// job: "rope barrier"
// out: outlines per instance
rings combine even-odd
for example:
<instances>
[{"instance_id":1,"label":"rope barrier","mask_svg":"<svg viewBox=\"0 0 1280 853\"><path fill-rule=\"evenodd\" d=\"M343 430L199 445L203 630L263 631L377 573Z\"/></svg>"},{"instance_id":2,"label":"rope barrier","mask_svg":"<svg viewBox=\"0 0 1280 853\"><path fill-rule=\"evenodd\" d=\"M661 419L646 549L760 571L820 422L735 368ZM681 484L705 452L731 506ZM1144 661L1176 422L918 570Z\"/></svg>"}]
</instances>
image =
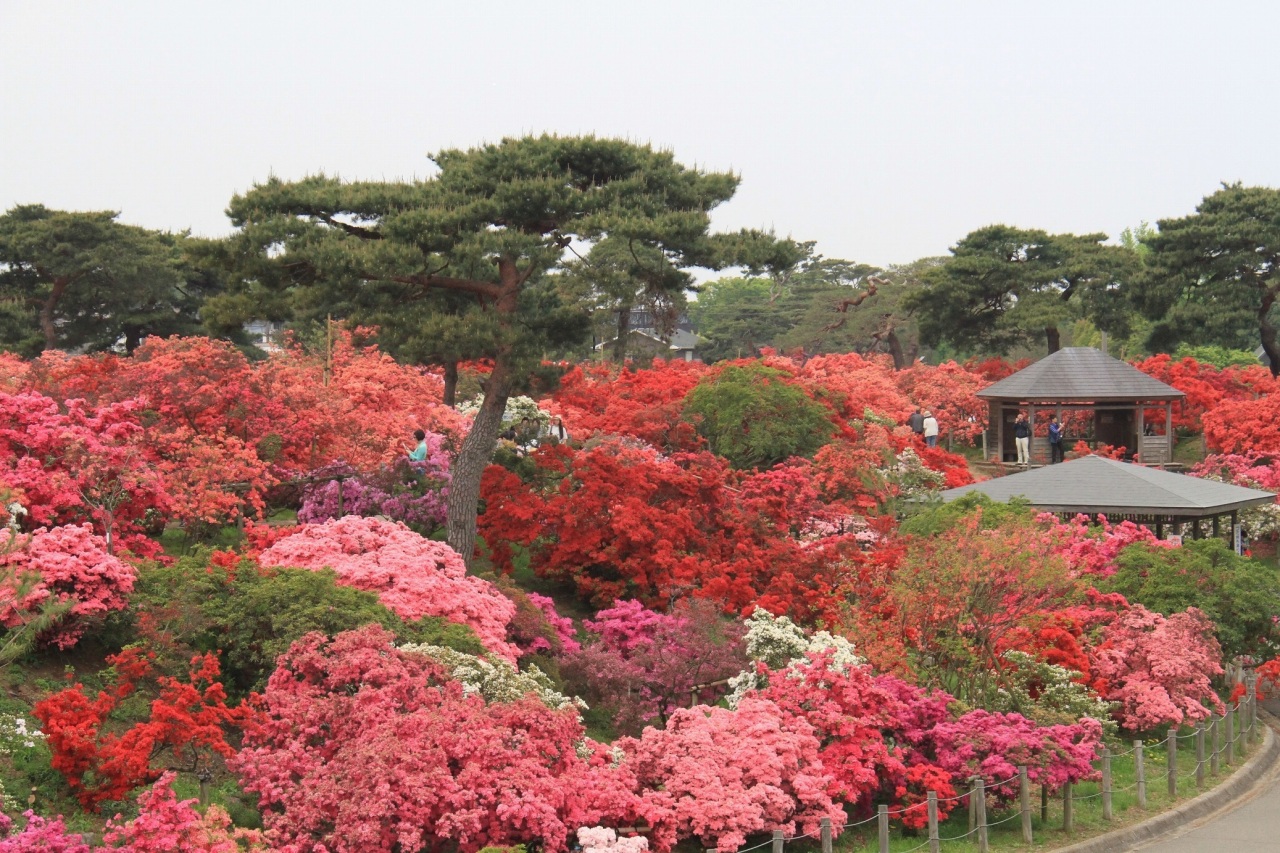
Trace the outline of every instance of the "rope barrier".
<instances>
[{"instance_id":1,"label":"rope barrier","mask_svg":"<svg viewBox=\"0 0 1280 853\"><path fill-rule=\"evenodd\" d=\"M900 851L900 853L914 853L914 851L920 850L929 845L930 841L928 839L922 843L916 846L904 851Z\"/></svg>"},{"instance_id":2,"label":"rope barrier","mask_svg":"<svg viewBox=\"0 0 1280 853\"><path fill-rule=\"evenodd\" d=\"M1008 816L997 821L989 821L987 824L988 828L998 826L1021 817L1021 812L1015 811Z\"/></svg>"},{"instance_id":3,"label":"rope barrier","mask_svg":"<svg viewBox=\"0 0 1280 853\"><path fill-rule=\"evenodd\" d=\"M940 837L939 840L944 842L957 841L967 838L977 832L977 826L975 828L961 835L950 837Z\"/></svg>"},{"instance_id":4,"label":"rope barrier","mask_svg":"<svg viewBox=\"0 0 1280 853\"><path fill-rule=\"evenodd\" d=\"M891 817L895 815L905 814L907 812L921 808L927 808L927 802L918 802L899 809L886 810L886 815Z\"/></svg>"},{"instance_id":5,"label":"rope barrier","mask_svg":"<svg viewBox=\"0 0 1280 853\"><path fill-rule=\"evenodd\" d=\"M1079 796L1072 795L1072 802L1078 802L1088 800L1102 796L1103 791L1099 791L1092 794Z\"/></svg>"},{"instance_id":6,"label":"rope barrier","mask_svg":"<svg viewBox=\"0 0 1280 853\"><path fill-rule=\"evenodd\" d=\"M774 842L771 838L770 840L756 846L739 850L738 853L749 853L752 851L757 850L770 845Z\"/></svg>"},{"instance_id":7,"label":"rope barrier","mask_svg":"<svg viewBox=\"0 0 1280 853\"><path fill-rule=\"evenodd\" d=\"M878 819L878 815L876 815L858 822L851 823L840 826L839 829L852 829L875 821ZM801 838L808 836L800 836Z\"/></svg>"},{"instance_id":8,"label":"rope barrier","mask_svg":"<svg viewBox=\"0 0 1280 853\"><path fill-rule=\"evenodd\" d=\"M989 787L996 787L1010 783L1019 779L1019 774L1014 774L1013 776L1005 780L1000 781L988 782L984 783Z\"/></svg>"}]
</instances>

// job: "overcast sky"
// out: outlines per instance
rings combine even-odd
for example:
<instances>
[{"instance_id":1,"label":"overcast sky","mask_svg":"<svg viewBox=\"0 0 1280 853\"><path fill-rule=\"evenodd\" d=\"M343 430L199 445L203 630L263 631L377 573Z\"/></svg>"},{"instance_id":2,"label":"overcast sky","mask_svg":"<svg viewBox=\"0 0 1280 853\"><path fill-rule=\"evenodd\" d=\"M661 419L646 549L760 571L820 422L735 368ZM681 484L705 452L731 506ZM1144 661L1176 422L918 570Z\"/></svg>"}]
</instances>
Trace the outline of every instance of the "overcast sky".
<instances>
[{"instance_id":1,"label":"overcast sky","mask_svg":"<svg viewBox=\"0 0 1280 853\"><path fill-rule=\"evenodd\" d=\"M1223 181L1280 187L1280 116L1275 101L1280 68L1270 44L1280 25L1280 3L1270 2L842 2L362 2L0 2L0 208L34 202L61 209L113 209L129 224L215 236L230 231L224 211L231 196L274 174L287 180L320 171L353 179L408 179L431 175L430 152L541 132L624 137L671 149L683 163L741 173L739 194L715 214L719 228L760 227L816 243L824 255L884 265L942 253L973 229L997 222L1058 232L1118 232L1141 221L1188 214Z\"/></svg>"}]
</instances>

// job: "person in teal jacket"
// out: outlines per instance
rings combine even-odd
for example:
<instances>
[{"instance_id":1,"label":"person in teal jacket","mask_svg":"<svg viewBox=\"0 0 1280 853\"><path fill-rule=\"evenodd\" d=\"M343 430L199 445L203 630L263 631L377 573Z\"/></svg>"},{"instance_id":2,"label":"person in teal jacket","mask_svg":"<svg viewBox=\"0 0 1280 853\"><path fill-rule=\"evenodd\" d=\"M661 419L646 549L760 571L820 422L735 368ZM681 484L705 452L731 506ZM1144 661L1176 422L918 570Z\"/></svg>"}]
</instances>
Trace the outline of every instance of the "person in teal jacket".
<instances>
[{"instance_id":1,"label":"person in teal jacket","mask_svg":"<svg viewBox=\"0 0 1280 853\"><path fill-rule=\"evenodd\" d=\"M426 434L422 429L416 429L413 434L415 439L418 443L417 446L410 451L408 457L411 462L422 462L426 460L428 449L425 439Z\"/></svg>"}]
</instances>

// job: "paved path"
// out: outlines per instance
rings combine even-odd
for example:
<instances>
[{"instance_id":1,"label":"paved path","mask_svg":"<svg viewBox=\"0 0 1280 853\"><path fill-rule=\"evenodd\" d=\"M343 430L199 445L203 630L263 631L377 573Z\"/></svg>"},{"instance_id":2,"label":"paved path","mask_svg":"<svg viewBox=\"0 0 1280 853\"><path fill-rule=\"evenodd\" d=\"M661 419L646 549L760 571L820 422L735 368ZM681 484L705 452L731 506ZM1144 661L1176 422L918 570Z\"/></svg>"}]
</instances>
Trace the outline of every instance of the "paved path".
<instances>
[{"instance_id":1,"label":"paved path","mask_svg":"<svg viewBox=\"0 0 1280 853\"><path fill-rule=\"evenodd\" d=\"M1260 781L1251 794L1228 807L1202 819L1180 834L1159 839L1131 849L1137 851L1159 851L1163 853L1263 853L1280 853L1280 766L1276 766ZM1265 707L1273 714L1280 710L1280 705L1273 700L1265 703Z\"/></svg>"}]
</instances>

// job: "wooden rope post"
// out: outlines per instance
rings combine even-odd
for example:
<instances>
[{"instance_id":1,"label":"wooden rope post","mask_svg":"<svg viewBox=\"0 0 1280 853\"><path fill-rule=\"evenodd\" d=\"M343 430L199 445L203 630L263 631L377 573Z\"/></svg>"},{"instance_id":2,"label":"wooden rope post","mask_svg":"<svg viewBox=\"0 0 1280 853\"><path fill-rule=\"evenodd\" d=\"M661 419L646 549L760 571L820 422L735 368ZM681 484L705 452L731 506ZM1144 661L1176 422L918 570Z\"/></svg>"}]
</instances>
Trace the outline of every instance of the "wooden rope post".
<instances>
[{"instance_id":1,"label":"wooden rope post","mask_svg":"<svg viewBox=\"0 0 1280 853\"><path fill-rule=\"evenodd\" d=\"M1113 820L1112 795L1112 777L1111 754L1109 748L1104 745L1102 749L1101 785L1102 815L1104 820L1109 821Z\"/></svg>"},{"instance_id":2,"label":"wooden rope post","mask_svg":"<svg viewBox=\"0 0 1280 853\"><path fill-rule=\"evenodd\" d=\"M940 853L940 839L938 823L938 816L937 793L933 791L927 791L927 812L929 853Z\"/></svg>"},{"instance_id":3,"label":"wooden rope post","mask_svg":"<svg viewBox=\"0 0 1280 853\"><path fill-rule=\"evenodd\" d=\"M772 834L772 853L783 853L784 845L784 832L781 830L774 830Z\"/></svg>"},{"instance_id":4,"label":"wooden rope post","mask_svg":"<svg viewBox=\"0 0 1280 853\"><path fill-rule=\"evenodd\" d=\"M832 853L832 824L830 818L822 818L820 823L821 853Z\"/></svg>"},{"instance_id":5,"label":"wooden rope post","mask_svg":"<svg viewBox=\"0 0 1280 853\"><path fill-rule=\"evenodd\" d=\"M879 853L890 853L890 849L889 844L890 840L889 825L888 806L884 804L879 804L877 816L878 820Z\"/></svg>"},{"instance_id":6,"label":"wooden rope post","mask_svg":"<svg viewBox=\"0 0 1280 853\"><path fill-rule=\"evenodd\" d=\"M1048 788L1046 784L1042 784L1040 790L1040 804L1041 820L1042 824L1047 824L1048 820Z\"/></svg>"},{"instance_id":7,"label":"wooden rope post","mask_svg":"<svg viewBox=\"0 0 1280 853\"><path fill-rule=\"evenodd\" d=\"M989 853L989 844L985 797L985 781L979 776L975 781L974 795L977 805L977 827L978 849L979 853Z\"/></svg>"},{"instance_id":8,"label":"wooden rope post","mask_svg":"<svg viewBox=\"0 0 1280 853\"><path fill-rule=\"evenodd\" d=\"M1210 723L1211 740L1210 761L1210 773L1216 777L1220 771L1221 738L1220 719L1211 712Z\"/></svg>"},{"instance_id":9,"label":"wooden rope post","mask_svg":"<svg viewBox=\"0 0 1280 853\"><path fill-rule=\"evenodd\" d=\"M1063 797L1063 831L1069 833L1073 832L1074 818L1072 784L1068 782L1063 785L1062 793Z\"/></svg>"},{"instance_id":10,"label":"wooden rope post","mask_svg":"<svg viewBox=\"0 0 1280 853\"><path fill-rule=\"evenodd\" d=\"M1024 764L1018 767L1019 785L1019 804L1021 820L1022 836L1023 842L1029 845L1033 843L1030 797L1030 786L1027 768Z\"/></svg>"},{"instance_id":11,"label":"wooden rope post","mask_svg":"<svg viewBox=\"0 0 1280 853\"><path fill-rule=\"evenodd\" d=\"M1171 727L1166 737L1167 765L1167 790L1171 799L1176 799L1177 795L1177 738L1176 727Z\"/></svg>"},{"instance_id":12,"label":"wooden rope post","mask_svg":"<svg viewBox=\"0 0 1280 853\"><path fill-rule=\"evenodd\" d=\"M1234 757L1235 735L1234 731L1235 709L1231 704L1228 704L1225 714L1225 731L1226 751L1225 762L1228 767L1234 763Z\"/></svg>"},{"instance_id":13,"label":"wooden rope post","mask_svg":"<svg viewBox=\"0 0 1280 853\"><path fill-rule=\"evenodd\" d=\"M1196 762L1195 779L1196 788L1201 790L1204 786L1205 770L1205 729L1203 721L1197 722L1195 737Z\"/></svg>"},{"instance_id":14,"label":"wooden rope post","mask_svg":"<svg viewBox=\"0 0 1280 853\"><path fill-rule=\"evenodd\" d=\"M1136 795L1138 808L1146 810L1147 806L1147 798L1144 757L1144 743L1139 739L1134 741L1134 752L1136 783Z\"/></svg>"}]
</instances>

